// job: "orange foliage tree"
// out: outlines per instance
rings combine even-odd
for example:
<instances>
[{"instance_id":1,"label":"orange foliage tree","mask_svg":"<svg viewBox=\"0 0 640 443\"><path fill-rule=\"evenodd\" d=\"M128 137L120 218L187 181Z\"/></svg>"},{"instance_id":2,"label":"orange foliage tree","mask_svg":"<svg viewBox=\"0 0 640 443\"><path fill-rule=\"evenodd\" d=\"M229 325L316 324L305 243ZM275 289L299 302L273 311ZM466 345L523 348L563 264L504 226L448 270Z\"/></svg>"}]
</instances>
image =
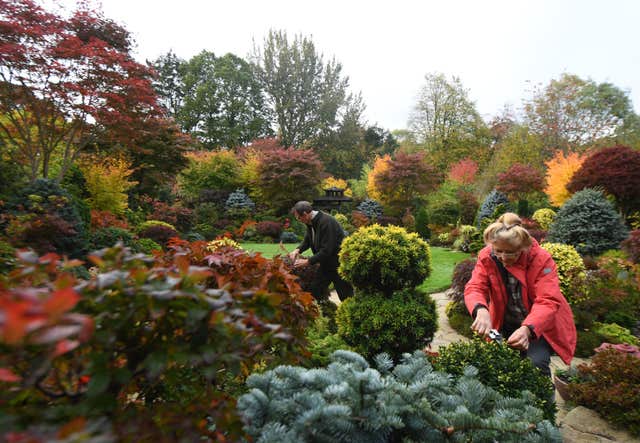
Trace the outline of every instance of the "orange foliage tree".
<instances>
[{"instance_id":1,"label":"orange foliage tree","mask_svg":"<svg viewBox=\"0 0 640 443\"><path fill-rule=\"evenodd\" d=\"M391 159L390 155L386 154L381 157L376 157L373 168L369 173L367 177L367 195L372 199L377 201L381 201L381 194L376 185L375 181L375 177L382 174L389 169Z\"/></svg>"},{"instance_id":2,"label":"orange foliage tree","mask_svg":"<svg viewBox=\"0 0 640 443\"><path fill-rule=\"evenodd\" d=\"M544 163L547 167L546 181L547 185L544 191L548 196L550 201L554 206L559 207L563 205L566 200L568 200L571 195L570 191L566 187L575 173L581 166L585 158L577 153L569 153L566 157L562 151L557 151L552 159Z\"/></svg>"},{"instance_id":3,"label":"orange foliage tree","mask_svg":"<svg viewBox=\"0 0 640 443\"><path fill-rule=\"evenodd\" d=\"M470 184L474 182L478 171L478 166L477 162L469 158L465 158L452 165L449 172L449 179L457 183L464 184Z\"/></svg>"}]
</instances>

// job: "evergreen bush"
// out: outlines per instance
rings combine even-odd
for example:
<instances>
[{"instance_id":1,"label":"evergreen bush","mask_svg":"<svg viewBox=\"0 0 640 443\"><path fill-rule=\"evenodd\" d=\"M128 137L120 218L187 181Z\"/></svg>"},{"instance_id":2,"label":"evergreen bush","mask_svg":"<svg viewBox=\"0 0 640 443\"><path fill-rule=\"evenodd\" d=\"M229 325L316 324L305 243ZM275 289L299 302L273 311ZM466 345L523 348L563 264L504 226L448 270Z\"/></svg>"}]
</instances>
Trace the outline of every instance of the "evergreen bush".
<instances>
[{"instance_id":1,"label":"evergreen bush","mask_svg":"<svg viewBox=\"0 0 640 443\"><path fill-rule=\"evenodd\" d=\"M431 254L428 244L415 233L407 233L405 229L395 226L384 227L375 224L368 227L361 228L343 241L340 252L340 274L356 288L365 292L382 292L389 294L398 289L407 288L412 288L422 283L431 273Z\"/></svg>"},{"instance_id":2,"label":"evergreen bush","mask_svg":"<svg viewBox=\"0 0 640 443\"><path fill-rule=\"evenodd\" d=\"M431 342L437 329L437 313L435 303L430 296L418 289L406 289L395 293L390 297L380 294L359 294L344 301L338 308L336 320L340 337L358 352L370 358L381 352L386 352L396 359L404 353L423 348Z\"/></svg>"},{"instance_id":3,"label":"evergreen bush","mask_svg":"<svg viewBox=\"0 0 640 443\"><path fill-rule=\"evenodd\" d=\"M108 227L104 228L98 229L91 233L89 239L89 246L90 250L95 250L114 246L117 242L121 242L126 246L131 247L133 243L133 235L128 230L116 227Z\"/></svg>"},{"instance_id":4,"label":"evergreen bush","mask_svg":"<svg viewBox=\"0 0 640 443\"><path fill-rule=\"evenodd\" d=\"M308 343L307 349L311 355L310 360L311 365L315 367L324 366L330 363L330 357L332 353L338 350L352 350L350 346L334 331L331 330L330 319L324 315L317 318L311 327L307 328L306 335Z\"/></svg>"},{"instance_id":5,"label":"evergreen bush","mask_svg":"<svg viewBox=\"0 0 640 443\"><path fill-rule=\"evenodd\" d=\"M375 200L371 199L366 199L357 206L356 210L364 214L371 220L373 220L383 215L383 208L381 204Z\"/></svg>"},{"instance_id":6,"label":"evergreen bush","mask_svg":"<svg viewBox=\"0 0 640 443\"><path fill-rule=\"evenodd\" d=\"M585 189L574 194L559 210L554 221L549 230L547 239L551 242L564 243L574 246L580 254L596 256L609 249L619 249L620 242L628 236L628 230L625 226L619 214L614 207L605 197L602 192L592 189Z\"/></svg>"},{"instance_id":7,"label":"evergreen bush","mask_svg":"<svg viewBox=\"0 0 640 443\"><path fill-rule=\"evenodd\" d=\"M162 251L162 246L157 243L149 238L141 238L133 241L132 250L146 254L150 254L154 251Z\"/></svg>"},{"instance_id":8,"label":"evergreen bush","mask_svg":"<svg viewBox=\"0 0 640 443\"><path fill-rule=\"evenodd\" d=\"M445 182L437 191L429 195L426 207L429 214L430 223L444 226L457 224L461 214L460 209L460 204L456 192L456 188L450 183Z\"/></svg>"},{"instance_id":9,"label":"evergreen bush","mask_svg":"<svg viewBox=\"0 0 640 443\"><path fill-rule=\"evenodd\" d=\"M463 301L452 301L447 304L445 312L447 316L450 327L463 336L469 338L473 337L474 333L471 327L473 320L466 307Z\"/></svg>"},{"instance_id":10,"label":"evergreen bush","mask_svg":"<svg viewBox=\"0 0 640 443\"><path fill-rule=\"evenodd\" d=\"M252 199L248 196L242 188L237 188L234 192L230 193L225 203L225 210L228 212L234 212L238 211L242 212L251 213L255 210L255 204Z\"/></svg>"},{"instance_id":11,"label":"evergreen bush","mask_svg":"<svg viewBox=\"0 0 640 443\"><path fill-rule=\"evenodd\" d=\"M542 208L537 210L533 213L532 218L535 222L537 222L540 228L545 231L548 231L556 216L556 212L549 208Z\"/></svg>"},{"instance_id":12,"label":"evergreen bush","mask_svg":"<svg viewBox=\"0 0 640 443\"><path fill-rule=\"evenodd\" d=\"M283 243L297 243L301 240L295 232L288 231L284 231L280 236L280 237L279 241Z\"/></svg>"},{"instance_id":13,"label":"evergreen bush","mask_svg":"<svg viewBox=\"0 0 640 443\"><path fill-rule=\"evenodd\" d=\"M250 391L239 399L238 407L244 419L246 432L260 443L286 443L317 442L356 443L476 441L498 442L558 442L562 440L558 429L551 422L543 419L542 412L531 405L531 394L521 392L514 398L506 398L478 381L476 368L467 368L463 376L454 381L446 374L434 371L423 353L405 354L401 363L395 366L385 354L376 357L376 369L372 368L360 355L347 351L336 351L331 357L332 362L324 368L305 369L301 367L281 366L261 374L253 374L246 380Z\"/></svg>"},{"instance_id":14,"label":"evergreen bush","mask_svg":"<svg viewBox=\"0 0 640 443\"><path fill-rule=\"evenodd\" d=\"M429 215L427 209L423 207L421 207L416 211L415 222L416 231L422 239L426 241L430 240L431 236L431 231L429 227L430 220L429 219Z\"/></svg>"},{"instance_id":15,"label":"evergreen bush","mask_svg":"<svg viewBox=\"0 0 640 443\"><path fill-rule=\"evenodd\" d=\"M478 368L478 380L506 396L519 396L522 391L527 390L535 396L534 405L544 411L544 417L553 422L555 419L556 407L552 399L554 389L550 378L544 375L534 366L530 360L521 358L520 353L506 344L492 341L488 342L479 337L475 337L471 342L458 342L439 348L437 357L432 355L431 359L435 369L441 371L449 373L456 378L462 376L467 366L473 366Z\"/></svg>"},{"instance_id":16,"label":"evergreen bush","mask_svg":"<svg viewBox=\"0 0 640 443\"><path fill-rule=\"evenodd\" d=\"M638 338L631 334L630 330L621 326L616 323L607 323L593 322L593 330L601 337L603 342L618 344L623 344L640 345L640 341Z\"/></svg>"},{"instance_id":17,"label":"evergreen bush","mask_svg":"<svg viewBox=\"0 0 640 443\"><path fill-rule=\"evenodd\" d=\"M494 213L499 212L507 212L510 208L510 204L507 196L494 188L485 198L478 211L476 219L476 225L482 233L486 223L485 219L489 219L489 223L493 222L496 218Z\"/></svg>"},{"instance_id":18,"label":"evergreen bush","mask_svg":"<svg viewBox=\"0 0 640 443\"><path fill-rule=\"evenodd\" d=\"M575 293L573 286L584 274L586 270L584 263L580 255L573 246L557 243L547 243L541 243L541 247L550 253L557 267L557 272L560 283L560 288L562 293L570 304L574 301L570 296Z\"/></svg>"}]
</instances>

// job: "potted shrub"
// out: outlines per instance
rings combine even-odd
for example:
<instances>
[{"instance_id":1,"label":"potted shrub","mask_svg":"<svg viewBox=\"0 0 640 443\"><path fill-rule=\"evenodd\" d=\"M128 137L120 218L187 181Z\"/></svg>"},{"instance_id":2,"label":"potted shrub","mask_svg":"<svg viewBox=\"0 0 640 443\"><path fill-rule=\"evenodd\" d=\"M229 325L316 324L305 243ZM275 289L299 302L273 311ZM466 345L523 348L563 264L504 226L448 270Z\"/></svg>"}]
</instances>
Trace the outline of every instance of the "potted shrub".
<instances>
[{"instance_id":1,"label":"potted shrub","mask_svg":"<svg viewBox=\"0 0 640 443\"><path fill-rule=\"evenodd\" d=\"M553 379L553 383L556 390L562 399L566 402L572 400L569 391L568 387L569 383L576 382L578 379L579 375L577 370L573 365L565 369L556 369L554 373Z\"/></svg>"}]
</instances>

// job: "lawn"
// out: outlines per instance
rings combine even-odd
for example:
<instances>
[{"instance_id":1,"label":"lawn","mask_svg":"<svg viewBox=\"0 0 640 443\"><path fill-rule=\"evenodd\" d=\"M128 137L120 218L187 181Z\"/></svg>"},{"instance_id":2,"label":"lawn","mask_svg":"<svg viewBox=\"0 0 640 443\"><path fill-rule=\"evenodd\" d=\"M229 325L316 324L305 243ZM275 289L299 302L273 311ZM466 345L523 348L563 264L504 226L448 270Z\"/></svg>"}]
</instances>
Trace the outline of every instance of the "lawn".
<instances>
[{"instance_id":1,"label":"lawn","mask_svg":"<svg viewBox=\"0 0 640 443\"><path fill-rule=\"evenodd\" d=\"M469 254L438 247L431 247L432 263L432 275L424 281L420 287L430 293L441 291L449 287L451 283L452 272L456 264L465 259L470 257ZM292 251L298 244L283 244L284 252L281 248L280 244L256 243L242 243L242 247L248 251L259 252L265 257L270 258L277 254L283 254ZM310 251L306 251L304 255L308 255Z\"/></svg>"}]
</instances>

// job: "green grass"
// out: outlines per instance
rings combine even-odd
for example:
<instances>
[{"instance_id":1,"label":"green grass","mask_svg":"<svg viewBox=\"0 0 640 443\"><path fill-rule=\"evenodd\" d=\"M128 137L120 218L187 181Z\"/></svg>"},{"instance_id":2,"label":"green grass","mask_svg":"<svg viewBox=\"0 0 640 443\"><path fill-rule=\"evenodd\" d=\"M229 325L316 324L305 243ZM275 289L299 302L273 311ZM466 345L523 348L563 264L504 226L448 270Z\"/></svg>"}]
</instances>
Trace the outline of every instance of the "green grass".
<instances>
[{"instance_id":1,"label":"green grass","mask_svg":"<svg viewBox=\"0 0 640 443\"><path fill-rule=\"evenodd\" d=\"M431 247L432 265L432 271L431 276L424 281L419 287L429 293L439 292L450 287L453 270L456 264L465 259L470 257L469 254L438 247ZM275 255L285 253L281 249L279 244L257 243L242 243L242 247L246 250L261 253L264 257L271 258ZM288 253L296 248L297 244L282 244ZM310 251L306 251L304 255L308 255Z\"/></svg>"}]
</instances>

